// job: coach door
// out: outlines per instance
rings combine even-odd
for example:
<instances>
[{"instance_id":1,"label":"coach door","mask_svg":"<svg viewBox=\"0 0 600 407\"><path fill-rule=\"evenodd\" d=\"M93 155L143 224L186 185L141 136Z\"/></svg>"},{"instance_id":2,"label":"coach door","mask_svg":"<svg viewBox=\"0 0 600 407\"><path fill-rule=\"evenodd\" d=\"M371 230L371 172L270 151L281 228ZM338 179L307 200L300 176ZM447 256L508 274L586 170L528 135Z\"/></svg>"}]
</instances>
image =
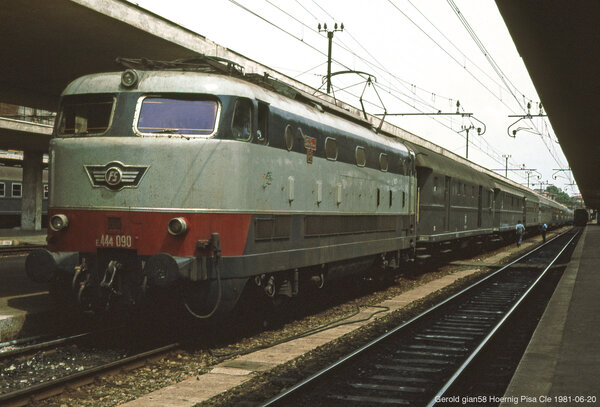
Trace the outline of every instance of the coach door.
<instances>
[{"instance_id":1,"label":"coach door","mask_svg":"<svg viewBox=\"0 0 600 407\"><path fill-rule=\"evenodd\" d=\"M500 225L500 213L503 209L501 192L499 188L494 188L493 201L493 208L492 206L493 212L493 228L495 229L499 229Z\"/></svg>"},{"instance_id":2,"label":"coach door","mask_svg":"<svg viewBox=\"0 0 600 407\"><path fill-rule=\"evenodd\" d=\"M481 229L482 223L482 203L483 198L482 194L483 188L482 186L479 186L478 193L478 203L477 222L477 227Z\"/></svg>"},{"instance_id":3,"label":"coach door","mask_svg":"<svg viewBox=\"0 0 600 407\"><path fill-rule=\"evenodd\" d=\"M446 176L445 178L444 199L445 210L444 223L444 231L448 231L450 227L450 210L451 196L451 192L450 188L451 186L451 177Z\"/></svg>"},{"instance_id":4,"label":"coach door","mask_svg":"<svg viewBox=\"0 0 600 407\"><path fill-rule=\"evenodd\" d=\"M258 100L256 107L255 105L255 110L257 114L256 121L257 125L256 136L256 142L262 144L267 145L269 140L268 129L269 108L269 104Z\"/></svg>"}]
</instances>

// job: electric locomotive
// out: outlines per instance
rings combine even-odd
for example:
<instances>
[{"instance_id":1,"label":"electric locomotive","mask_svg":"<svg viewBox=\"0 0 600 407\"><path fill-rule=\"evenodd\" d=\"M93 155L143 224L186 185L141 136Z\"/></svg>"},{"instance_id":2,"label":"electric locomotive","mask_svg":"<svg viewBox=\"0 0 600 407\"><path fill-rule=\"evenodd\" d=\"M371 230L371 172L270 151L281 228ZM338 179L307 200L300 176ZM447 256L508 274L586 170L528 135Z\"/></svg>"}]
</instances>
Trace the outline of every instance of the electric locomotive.
<instances>
[{"instance_id":1,"label":"electric locomotive","mask_svg":"<svg viewBox=\"0 0 600 407\"><path fill-rule=\"evenodd\" d=\"M50 182L48 250L37 250L28 256L25 267L30 278L67 288L83 309L97 311L140 305L151 290L175 293L191 313L202 318L230 310L249 284L273 299L295 296L304 283L322 287L325 283L374 268L383 272L415 254L416 186L415 154L399 139L378 134L369 123L330 104L267 77L246 75L235 64L211 56L168 64L141 60L124 60L126 71L94 74L75 79L63 92L50 149Z\"/></svg>"}]
</instances>

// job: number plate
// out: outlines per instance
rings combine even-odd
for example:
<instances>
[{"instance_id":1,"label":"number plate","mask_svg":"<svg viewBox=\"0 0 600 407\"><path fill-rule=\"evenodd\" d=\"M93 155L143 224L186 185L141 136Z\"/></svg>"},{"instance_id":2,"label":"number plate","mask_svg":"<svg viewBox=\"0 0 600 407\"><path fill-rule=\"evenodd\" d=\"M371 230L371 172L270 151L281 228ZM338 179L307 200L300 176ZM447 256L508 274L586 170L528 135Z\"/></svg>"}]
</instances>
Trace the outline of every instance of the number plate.
<instances>
[{"instance_id":1,"label":"number plate","mask_svg":"<svg viewBox=\"0 0 600 407\"><path fill-rule=\"evenodd\" d=\"M102 234L100 238L96 239L96 247L117 248L129 248L133 247L134 240L131 235L119 234L121 235L114 235Z\"/></svg>"}]
</instances>

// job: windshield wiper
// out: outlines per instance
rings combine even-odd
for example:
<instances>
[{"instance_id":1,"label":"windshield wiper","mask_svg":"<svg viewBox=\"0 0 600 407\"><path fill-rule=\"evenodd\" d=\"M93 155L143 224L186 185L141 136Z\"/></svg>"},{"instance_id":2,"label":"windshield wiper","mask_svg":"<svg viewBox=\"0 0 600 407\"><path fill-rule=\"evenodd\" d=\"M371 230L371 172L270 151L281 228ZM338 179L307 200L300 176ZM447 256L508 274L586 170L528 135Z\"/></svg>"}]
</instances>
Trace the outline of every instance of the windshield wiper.
<instances>
[{"instance_id":1,"label":"windshield wiper","mask_svg":"<svg viewBox=\"0 0 600 407\"><path fill-rule=\"evenodd\" d=\"M181 130L182 129L177 129L167 128L158 131L154 131L151 133L162 134L167 133L180 134Z\"/></svg>"}]
</instances>

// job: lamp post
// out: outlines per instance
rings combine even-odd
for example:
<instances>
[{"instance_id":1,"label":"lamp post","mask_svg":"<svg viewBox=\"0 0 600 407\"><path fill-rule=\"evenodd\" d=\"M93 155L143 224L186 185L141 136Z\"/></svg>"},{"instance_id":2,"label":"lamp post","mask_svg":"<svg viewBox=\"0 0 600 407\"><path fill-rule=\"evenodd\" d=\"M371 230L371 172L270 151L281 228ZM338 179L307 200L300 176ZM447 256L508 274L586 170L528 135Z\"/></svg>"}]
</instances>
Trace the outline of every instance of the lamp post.
<instances>
[{"instance_id":1,"label":"lamp post","mask_svg":"<svg viewBox=\"0 0 600 407\"><path fill-rule=\"evenodd\" d=\"M339 29L337 23L334 24L334 29L331 31L327 31L327 24L323 24L323 30L319 22L318 27L318 32L327 32L328 42L328 57L327 80L327 92L329 95L331 88L331 72L332 50L332 41L334 34L334 32L339 31L344 31L344 26L342 22Z\"/></svg>"},{"instance_id":2,"label":"lamp post","mask_svg":"<svg viewBox=\"0 0 600 407\"><path fill-rule=\"evenodd\" d=\"M477 128L472 124L468 126L462 126L462 130L459 132L465 131L466 133L466 148L465 157L468 161L469 141L469 134L470 130L472 130L476 129L478 134L478 135L482 136L485 132L485 124L481 123L484 125L483 131L481 127L477 127ZM457 101L457 115L458 113L459 101L458 103Z\"/></svg>"},{"instance_id":3,"label":"lamp post","mask_svg":"<svg viewBox=\"0 0 600 407\"><path fill-rule=\"evenodd\" d=\"M505 176L507 179L508 164L508 160L511 156L512 155L507 155L503 154L502 157L505 158Z\"/></svg>"}]
</instances>

